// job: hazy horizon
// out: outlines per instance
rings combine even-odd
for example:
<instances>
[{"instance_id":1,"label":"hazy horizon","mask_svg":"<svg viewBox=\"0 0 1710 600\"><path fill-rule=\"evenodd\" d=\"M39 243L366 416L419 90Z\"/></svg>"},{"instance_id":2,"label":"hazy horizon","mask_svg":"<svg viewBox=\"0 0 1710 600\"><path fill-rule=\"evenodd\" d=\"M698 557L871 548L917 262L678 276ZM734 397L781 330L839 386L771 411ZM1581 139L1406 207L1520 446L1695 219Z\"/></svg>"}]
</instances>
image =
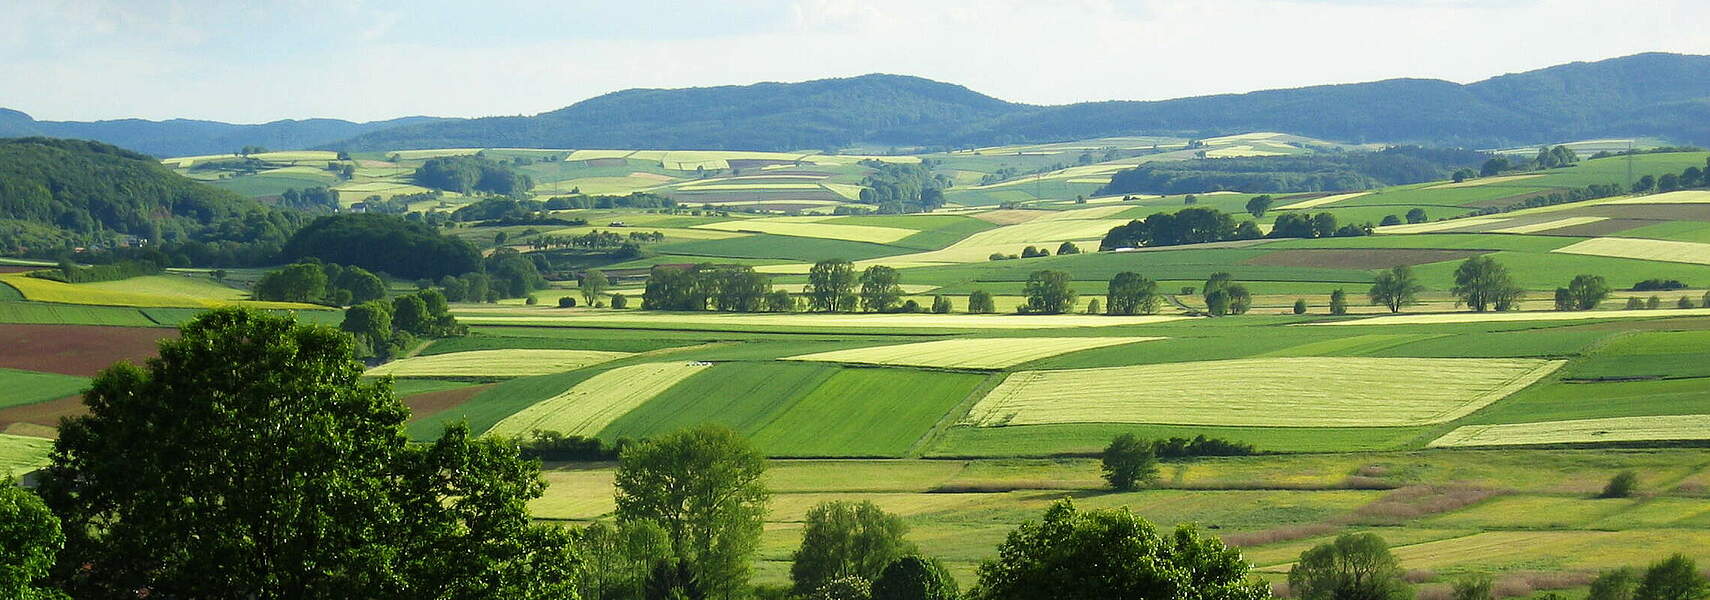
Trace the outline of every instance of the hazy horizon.
<instances>
[{"instance_id":1,"label":"hazy horizon","mask_svg":"<svg viewBox=\"0 0 1710 600\"><path fill-rule=\"evenodd\" d=\"M1461 1L1313 0L1200 3L1087 1L1045 5L1014 2L912 4L892 1L756 0L711 4L669 2L533 4L501 2L484 5L373 3L329 7L305 2L249 7L185 0L147 9L114 0L40 3L14 7L15 18L0 24L0 80L7 83L0 104L43 120L200 119L245 123L316 117L368 121L415 115L461 117L538 114L612 91L800 81L878 73L912 75L960 85L1006 101L1045 105L1104 100L1148 100L1399 78L1433 78L1468 83L1507 73L1648 52L1710 54L1710 39L1678 24L1710 21L1707 3L1672 0L1627 3L1620 28L1591 0L1534 0L1496 6Z\"/></svg>"}]
</instances>

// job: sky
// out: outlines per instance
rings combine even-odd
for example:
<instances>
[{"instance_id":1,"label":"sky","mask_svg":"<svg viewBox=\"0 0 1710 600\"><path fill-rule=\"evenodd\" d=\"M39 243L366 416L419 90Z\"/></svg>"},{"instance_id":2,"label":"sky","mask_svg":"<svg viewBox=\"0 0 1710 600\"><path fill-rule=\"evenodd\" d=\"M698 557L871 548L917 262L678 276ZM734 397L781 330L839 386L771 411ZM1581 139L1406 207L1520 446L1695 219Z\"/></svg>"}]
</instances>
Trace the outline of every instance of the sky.
<instances>
[{"instance_id":1,"label":"sky","mask_svg":"<svg viewBox=\"0 0 1710 600\"><path fill-rule=\"evenodd\" d=\"M360 1L288 0L0 0L0 105L46 120L197 118L250 124L288 118L330 117L361 121L416 115L464 117L537 114L611 91L805 80L880 72L928 77L1015 102L1055 104L1100 100L1145 100L1402 77L1438 78L1466 83L1510 72L1650 51L1710 54L1710 3L1703 0L983 0L722 0L710 2L540 0Z\"/></svg>"}]
</instances>

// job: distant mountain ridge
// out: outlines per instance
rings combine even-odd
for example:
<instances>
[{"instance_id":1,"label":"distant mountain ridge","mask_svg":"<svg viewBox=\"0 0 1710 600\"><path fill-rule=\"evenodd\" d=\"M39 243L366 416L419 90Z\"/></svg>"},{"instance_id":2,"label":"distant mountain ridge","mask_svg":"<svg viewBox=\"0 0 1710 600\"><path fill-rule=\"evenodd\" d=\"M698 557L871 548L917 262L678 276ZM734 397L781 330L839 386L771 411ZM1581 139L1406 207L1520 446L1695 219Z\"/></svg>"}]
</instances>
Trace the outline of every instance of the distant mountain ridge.
<instances>
[{"instance_id":1,"label":"distant mountain ridge","mask_svg":"<svg viewBox=\"0 0 1710 600\"><path fill-rule=\"evenodd\" d=\"M232 124L214 121L179 119L160 121L124 119L87 122L65 121L38 121L23 112L0 108L0 138L36 136L95 140L158 157L186 156L229 153L245 146L254 145L277 150L304 149L333 143L369 132L396 127L447 120L442 118L417 116L361 123L335 119L280 120L262 124Z\"/></svg>"},{"instance_id":2,"label":"distant mountain ridge","mask_svg":"<svg viewBox=\"0 0 1710 600\"><path fill-rule=\"evenodd\" d=\"M942 147L1067 140L1123 135L1162 134L1201 137L1256 131L1280 131L1338 141L1496 147L1603 137L1651 136L1710 145L1710 56L1648 53L1594 62L1579 62L1495 77L1467 85L1435 79L1397 79L1152 101L1117 101L1038 106L1007 102L956 85L908 76L878 74L801 82L675 89L635 89L609 93L535 116L468 119L409 118L361 124L330 120L287 121L245 126L199 121L36 122L21 113L0 109L0 136L33 134L92 138L163 156L228 152L250 143L280 150L313 147L356 151L456 147L522 147L771 150L827 149L859 144ZM38 129L15 129L19 122Z\"/></svg>"}]
</instances>

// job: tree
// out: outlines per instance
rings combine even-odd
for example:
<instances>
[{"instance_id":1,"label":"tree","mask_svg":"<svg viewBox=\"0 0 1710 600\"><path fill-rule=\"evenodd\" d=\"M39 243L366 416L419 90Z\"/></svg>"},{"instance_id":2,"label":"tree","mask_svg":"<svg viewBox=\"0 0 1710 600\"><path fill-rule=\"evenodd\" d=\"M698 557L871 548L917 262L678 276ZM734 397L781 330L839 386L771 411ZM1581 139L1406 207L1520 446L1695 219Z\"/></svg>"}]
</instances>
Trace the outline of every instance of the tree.
<instances>
[{"instance_id":1,"label":"tree","mask_svg":"<svg viewBox=\"0 0 1710 600\"><path fill-rule=\"evenodd\" d=\"M751 572L749 559L758 546L768 491L762 479L767 464L761 454L731 429L715 425L704 425L667 434L627 447L622 451L615 477L617 513L619 521L651 521L659 524L666 532L672 555L707 591L727 595L744 587Z\"/></svg>"},{"instance_id":2,"label":"tree","mask_svg":"<svg viewBox=\"0 0 1710 600\"><path fill-rule=\"evenodd\" d=\"M1426 211L1422 208L1411 208L1405 215L1406 222L1410 224L1425 223L1428 219Z\"/></svg>"},{"instance_id":3,"label":"tree","mask_svg":"<svg viewBox=\"0 0 1710 600\"><path fill-rule=\"evenodd\" d=\"M1651 191L1656 187L1656 180L1654 176L1647 174L1639 178L1632 186L1631 191L1634 193L1643 193Z\"/></svg>"},{"instance_id":4,"label":"tree","mask_svg":"<svg viewBox=\"0 0 1710 600\"><path fill-rule=\"evenodd\" d=\"M1379 224L1381 226L1390 226L1401 225L1403 222L1401 218L1393 214L1383 216Z\"/></svg>"},{"instance_id":5,"label":"tree","mask_svg":"<svg viewBox=\"0 0 1710 600\"><path fill-rule=\"evenodd\" d=\"M1513 168L1509 160L1504 157L1496 157L1488 160L1483 164L1480 171L1480 175L1486 177L1498 175Z\"/></svg>"},{"instance_id":6,"label":"tree","mask_svg":"<svg viewBox=\"0 0 1710 600\"><path fill-rule=\"evenodd\" d=\"M786 290L774 290L766 294L763 304L765 312L778 313L787 313L795 310L795 298Z\"/></svg>"},{"instance_id":7,"label":"tree","mask_svg":"<svg viewBox=\"0 0 1710 600\"><path fill-rule=\"evenodd\" d=\"M514 443L473 437L466 426L451 426L431 445L412 447L402 427L409 411L393 397L389 377L365 382L350 337L329 327L298 325L291 317L224 307L183 324L179 339L160 342L160 356L143 369L123 362L99 374L85 398L91 413L65 422L40 486L45 501L64 522L67 540L54 573L61 586L76 597L135 597L140 586L167 597L284 599L381 598L555 598L574 561L566 537L554 526L532 526L525 505L544 490L537 463L521 459Z\"/></svg>"},{"instance_id":8,"label":"tree","mask_svg":"<svg viewBox=\"0 0 1710 600\"><path fill-rule=\"evenodd\" d=\"M1254 221L1246 220L1237 224L1232 239L1239 240L1252 240L1264 238L1264 233Z\"/></svg>"},{"instance_id":9,"label":"tree","mask_svg":"<svg viewBox=\"0 0 1710 600\"><path fill-rule=\"evenodd\" d=\"M65 541L59 520L35 494L19 486L10 475L0 476L0 597L23 600L43 600L66 597L58 593L37 586L36 582L45 578L49 573Z\"/></svg>"},{"instance_id":10,"label":"tree","mask_svg":"<svg viewBox=\"0 0 1710 600\"><path fill-rule=\"evenodd\" d=\"M1462 577L1451 583L1451 600L1494 600L1493 587L1494 582L1489 575L1480 574Z\"/></svg>"},{"instance_id":11,"label":"tree","mask_svg":"<svg viewBox=\"0 0 1710 600\"><path fill-rule=\"evenodd\" d=\"M1698 572L1695 561L1680 554L1674 554L1668 558L1650 565L1643 574L1633 592L1633 600L1702 600L1710 596L1710 582Z\"/></svg>"},{"instance_id":12,"label":"tree","mask_svg":"<svg viewBox=\"0 0 1710 600\"><path fill-rule=\"evenodd\" d=\"M259 300L294 302L318 302L325 296L328 282L325 272L319 264L301 263L287 266L282 269L268 273L259 279L254 287L254 296Z\"/></svg>"},{"instance_id":13,"label":"tree","mask_svg":"<svg viewBox=\"0 0 1710 600\"><path fill-rule=\"evenodd\" d=\"M1611 289L1603 276L1584 274L1575 276L1566 289L1570 310L1593 310L1609 296Z\"/></svg>"},{"instance_id":14,"label":"tree","mask_svg":"<svg viewBox=\"0 0 1710 600\"><path fill-rule=\"evenodd\" d=\"M1097 298L1090 300L1084 311L1084 314L1093 315L1103 314L1103 309L1100 302Z\"/></svg>"},{"instance_id":15,"label":"tree","mask_svg":"<svg viewBox=\"0 0 1710 600\"><path fill-rule=\"evenodd\" d=\"M1273 199L1270 195L1260 195L1254 197L1247 202L1245 206L1247 212L1255 218L1262 218L1267 211L1272 207Z\"/></svg>"},{"instance_id":16,"label":"tree","mask_svg":"<svg viewBox=\"0 0 1710 600\"><path fill-rule=\"evenodd\" d=\"M378 276L360 267L353 266L343 270L335 282L331 282L334 286L350 291L350 304L358 304L384 298L387 290L385 282Z\"/></svg>"},{"instance_id":17,"label":"tree","mask_svg":"<svg viewBox=\"0 0 1710 600\"><path fill-rule=\"evenodd\" d=\"M1117 274L1109 281L1106 306L1107 314L1116 315L1154 314L1158 309L1159 296L1157 283L1136 273L1124 271Z\"/></svg>"},{"instance_id":18,"label":"tree","mask_svg":"<svg viewBox=\"0 0 1710 600\"><path fill-rule=\"evenodd\" d=\"M873 265L864 270L859 279L860 287L859 295L863 309L872 312L892 312L901 300L900 275L896 268L880 265Z\"/></svg>"},{"instance_id":19,"label":"tree","mask_svg":"<svg viewBox=\"0 0 1710 600\"><path fill-rule=\"evenodd\" d=\"M1251 306L1251 294L1244 286L1234 283L1231 274L1224 272L1218 272L1212 274L1201 288L1208 314L1216 317L1231 314L1244 314Z\"/></svg>"},{"instance_id":20,"label":"tree","mask_svg":"<svg viewBox=\"0 0 1710 600\"><path fill-rule=\"evenodd\" d=\"M968 312L972 314L989 314L995 312L995 303L991 294L982 290L975 290L969 294L968 301Z\"/></svg>"},{"instance_id":21,"label":"tree","mask_svg":"<svg viewBox=\"0 0 1710 600\"><path fill-rule=\"evenodd\" d=\"M1081 249L1071 241L1064 241L1059 246L1056 252L1056 254L1060 256L1067 255L1075 255L1081 253Z\"/></svg>"},{"instance_id":22,"label":"tree","mask_svg":"<svg viewBox=\"0 0 1710 600\"><path fill-rule=\"evenodd\" d=\"M1639 573L1633 567L1622 567L1613 570L1602 572L1590 585L1587 600L1632 600L1634 592L1639 582Z\"/></svg>"},{"instance_id":23,"label":"tree","mask_svg":"<svg viewBox=\"0 0 1710 600\"><path fill-rule=\"evenodd\" d=\"M1317 546L1302 553L1288 575L1290 589L1300 600L1410 600L1413 594L1404 580L1402 569L1382 538L1372 533L1341 534L1334 541Z\"/></svg>"},{"instance_id":24,"label":"tree","mask_svg":"<svg viewBox=\"0 0 1710 600\"><path fill-rule=\"evenodd\" d=\"M1026 301L1021 311L1030 314L1063 314L1072 310L1077 298L1075 291L1069 287L1070 277L1067 272L1044 270L1031 273L1023 288Z\"/></svg>"},{"instance_id":25,"label":"tree","mask_svg":"<svg viewBox=\"0 0 1710 600\"><path fill-rule=\"evenodd\" d=\"M931 312L937 314L946 314L952 312L953 308L952 302L948 296L942 295L934 295L931 308Z\"/></svg>"},{"instance_id":26,"label":"tree","mask_svg":"<svg viewBox=\"0 0 1710 600\"><path fill-rule=\"evenodd\" d=\"M699 292L710 295L714 308L719 311L738 312L757 312L762 308L766 296L771 290L770 279L747 265L727 265L718 267L698 267L695 273L699 278L698 286Z\"/></svg>"},{"instance_id":27,"label":"tree","mask_svg":"<svg viewBox=\"0 0 1710 600\"><path fill-rule=\"evenodd\" d=\"M1329 310L1331 315L1345 315L1347 312L1347 304L1345 292L1342 289L1338 288L1332 291L1329 301Z\"/></svg>"},{"instance_id":28,"label":"tree","mask_svg":"<svg viewBox=\"0 0 1710 600\"><path fill-rule=\"evenodd\" d=\"M1297 299L1294 303L1292 309L1293 314L1299 315L1304 314L1308 311L1308 303L1303 299Z\"/></svg>"},{"instance_id":29,"label":"tree","mask_svg":"<svg viewBox=\"0 0 1710 600\"><path fill-rule=\"evenodd\" d=\"M425 301L416 295L407 295L394 298L392 316L393 325L397 330L419 335L429 333L432 328L432 320Z\"/></svg>"},{"instance_id":30,"label":"tree","mask_svg":"<svg viewBox=\"0 0 1710 600\"><path fill-rule=\"evenodd\" d=\"M956 600L959 595L955 580L939 562L918 556L906 556L889 563L872 585L872 600Z\"/></svg>"},{"instance_id":31,"label":"tree","mask_svg":"<svg viewBox=\"0 0 1710 600\"><path fill-rule=\"evenodd\" d=\"M1488 256L1477 256L1465 260L1455 271L1455 282L1450 291L1475 312L1483 312L1493 308L1499 311L1511 309L1524 293L1515 285L1505 267Z\"/></svg>"},{"instance_id":32,"label":"tree","mask_svg":"<svg viewBox=\"0 0 1710 600\"><path fill-rule=\"evenodd\" d=\"M1612 477L1599 496L1603 498L1626 498L1632 495L1637 485L1637 475L1631 471L1624 471Z\"/></svg>"},{"instance_id":33,"label":"tree","mask_svg":"<svg viewBox=\"0 0 1710 600\"><path fill-rule=\"evenodd\" d=\"M584 275L579 285L585 304L592 306L598 298L609 286L609 280L602 271L593 268Z\"/></svg>"},{"instance_id":34,"label":"tree","mask_svg":"<svg viewBox=\"0 0 1710 600\"><path fill-rule=\"evenodd\" d=\"M877 579L891 562L916 551L915 547L903 538L909 529L897 516L888 514L870 501L859 502L831 501L814 506L807 513L801 545L792 558L791 577L796 593L807 594L838 578L854 576L871 581Z\"/></svg>"},{"instance_id":35,"label":"tree","mask_svg":"<svg viewBox=\"0 0 1710 600\"><path fill-rule=\"evenodd\" d=\"M1149 484L1155 482L1158 476L1157 460L1153 444L1132 434L1121 434L1112 440L1102 453L1102 466L1103 476L1112 487L1119 491L1131 491L1141 484Z\"/></svg>"},{"instance_id":36,"label":"tree","mask_svg":"<svg viewBox=\"0 0 1710 600\"><path fill-rule=\"evenodd\" d=\"M1425 288L1418 283L1409 265L1397 265L1389 270L1381 272L1377 275L1368 293L1371 303L1375 305L1383 305L1393 313L1398 313L1402 307L1417 303L1417 294Z\"/></svg>"},{"instance_id":37,"label":"tree","mask_svg":"<svg viewBox=\"0 0 1710 600\"><path fill-rule=\"evenodd\" d=\"M1042 522L1026 522L1010 533L999 549L998 558L980 564L977 584L968 597L978 600L1021 600L1073 598L1138 598L1164 600L1259 600L1270 597L1267 585L1248 579L1248 565L1237 551L1187 525L1178 526L1171 535L1160 534L1152 524L1125 509L1080 512L1066 499L1048 508Z\"/></svg>"},{"instance_id":38,"label":"tree","mask_svg":"<svg viewBox=\"0 0 1710 600\"><path fill-rule=\"evenodd\" d=\"M856 576L845 576L827 582L806 596L807 600L871 600L871 584L868 579Z\"/></svg>"},{"instance_id":39,"label":"tree","mask_svg":"<svg viewBox=\"0 0 1710 600\"><path fill-rule=\"evenodd\" d=\"M852 296L856 280L851 262L843 259L830 259L818 262L810 269L808 286L806 292L811 310L819 312L839 312L853 310L847 299Z\"/></svg>"},{"instance_id":40,"label":"tree","mask_svg":"<svg viewBox=\"0 0 1710 600\"><path fill-rule=\"evenodd\" d=\"M657 524L647 521L627 521L617 523L595 522L574 532L575 546L583 562L575 577L575 588L579 598L593 600L642 597L644 586L654 566L665 560L670 555L665 533Z\"/></svg>"},{"instance_id":41,"label":"tree","mask_svg":"<svg viewBox=\"0 0 1710 600\"><path fill-rule=\"evenodd\" d=\"M1660 297L1652 294L1645 302L1645 308L1647 309L1654 310L1660 308L1661 302Z\"/></svg>"},{"instance_id":42,"label":"tree","mask_svg":"<svg viewBox=\"0 0 1710 600\"><path fill-rule=\"evenodd\" d=\"M393 308L391 304L376 300L353 306L346 310L340 329L353 335L360 341L365 344L372 353L383 358L387 357L387 346L393 331Z\"/></svg>"}]
</instances>

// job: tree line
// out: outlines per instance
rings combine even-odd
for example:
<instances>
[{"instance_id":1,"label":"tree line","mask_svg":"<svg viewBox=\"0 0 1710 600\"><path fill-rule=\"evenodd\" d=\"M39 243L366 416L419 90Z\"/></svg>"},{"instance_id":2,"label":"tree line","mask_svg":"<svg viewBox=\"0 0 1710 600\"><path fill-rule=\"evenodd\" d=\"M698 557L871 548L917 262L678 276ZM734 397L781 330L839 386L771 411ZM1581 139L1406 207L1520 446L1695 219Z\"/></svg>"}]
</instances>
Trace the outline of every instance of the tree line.
<instances>
[{"instance_id":1,"label":"tree line","mask_svg":"<svg viewBox=\"0 0 1710 600\"><path fill-rule=\"evenodd\" d=\"M1395 146L1378 151L1325 152L1286 156L1226 158L1202 158L1194 160L1150 162L1117 172L1095 195L1112 195L1138 193L1161 194L1191 194L1230 190L1252 193L1280 193L1360 190L1445 179L1459 167L1478 164L1489 155L1476 151L1408 146Z\"/></svg>"},{"instance_id":2,"label":"tree line","mask_svg":"<svg viewBox=\"0 0 1710 600\"><path fill-rule=\"evenodd\" d=\"M530 190L534 184L529 176L518 173L507 164L477 156L450 156L429 159L412 173L412 181L420 186L465 194L480 192L506 196L520 195Z\"/></svg>"}]
</instances>

